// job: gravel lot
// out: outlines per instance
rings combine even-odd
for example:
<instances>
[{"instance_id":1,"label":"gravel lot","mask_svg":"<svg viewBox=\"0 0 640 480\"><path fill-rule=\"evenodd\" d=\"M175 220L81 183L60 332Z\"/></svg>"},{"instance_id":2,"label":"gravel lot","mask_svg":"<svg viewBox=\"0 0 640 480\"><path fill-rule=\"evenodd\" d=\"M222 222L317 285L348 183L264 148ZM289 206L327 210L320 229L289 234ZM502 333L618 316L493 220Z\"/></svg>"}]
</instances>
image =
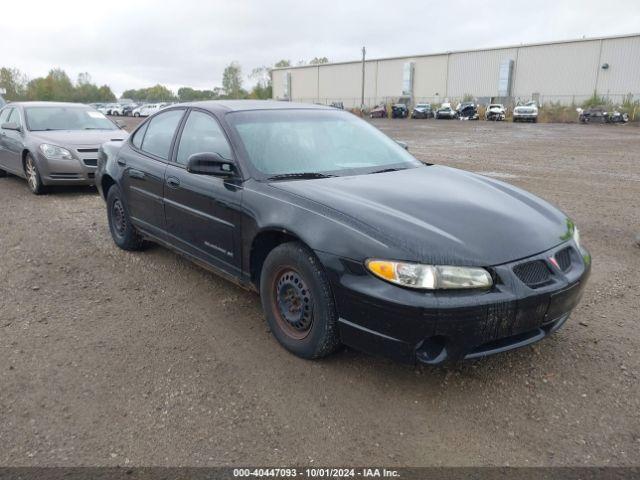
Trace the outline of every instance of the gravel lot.
<instances>
[{"instance_id":1,"label":"gravel lot","mask_svg":"<svg viewBox=\"0 0 640 480\"><path fill-rule=\"evenodd\" d=\"M94 189L58 189L42 198L31 195L22 179L0 178L0 247L3 256L0 271L0 465L346 465L640 465L640 247L640 129L633 126L526 124L421 120L380 120L373 123L395 138L406 141L417 158L496 176L552 201L575 219L594 258L593 272L585 297L566 326L552 338L534 346L479 361L439 368L412 367L346 350L320 362L306 362L285 352L268 333L257 298L159 246L137 254L117 250L109 236L103 202Z\"/></svg>"}]
</instances>

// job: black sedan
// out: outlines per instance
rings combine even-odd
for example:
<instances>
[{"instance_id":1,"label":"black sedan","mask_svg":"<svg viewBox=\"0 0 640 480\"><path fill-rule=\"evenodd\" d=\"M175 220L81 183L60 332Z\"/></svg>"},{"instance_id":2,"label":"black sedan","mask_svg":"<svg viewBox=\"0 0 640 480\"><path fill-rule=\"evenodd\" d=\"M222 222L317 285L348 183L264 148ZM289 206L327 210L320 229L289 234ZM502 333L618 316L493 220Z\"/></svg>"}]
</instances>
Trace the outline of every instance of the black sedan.
<instances>
[{"instance_id":1,"label":"black sedan","mask_svg":"<svg viewBox=\"0 0 640 480\"><path fill-rule=\"evenodd\" d=\"M404 104L399 103L401 104L393 104L391 110L392 118L407 118L409 114L409 112L408 107Z\"/></svg>"},{"instance_id":2,"label":"black sedan","mask_svg":"<svg viewBox=\"0 0 640 480\"><path fill-rule=\"evenodd\" d=\"M170 248L244 287L259 292L267 320L275 337L287 349L303 358L320 358L345 344L367 352L386 355L402 361L434 364L456 359L480 357L537 342L562 326L579 300L590 270L590 256L581 244L576 226L565 214L539 198L500 181L448 167L423 164L373 126L351 114L328 107L268 101L220 101L176 105L155 114L139 126L126 142L104 144L99 155L97 185L106 202L110 232L117 246L127 250L142 249L147 239Z\"/></svg>"}]
</instances>

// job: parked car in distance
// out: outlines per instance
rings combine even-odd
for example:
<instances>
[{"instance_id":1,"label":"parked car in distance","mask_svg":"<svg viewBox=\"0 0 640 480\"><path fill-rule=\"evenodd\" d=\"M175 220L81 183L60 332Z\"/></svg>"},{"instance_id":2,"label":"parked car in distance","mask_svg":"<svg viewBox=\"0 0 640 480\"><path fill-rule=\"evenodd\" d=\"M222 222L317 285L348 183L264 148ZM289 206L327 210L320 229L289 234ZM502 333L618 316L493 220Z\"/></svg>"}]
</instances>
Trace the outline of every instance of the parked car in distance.
<instances>
[{"instance_id":1,"label":"parked car in distance","mask_svg":"<svg viewBox=\"0 0 640 480\"><path fill-rule=\"evenodd\" d=\"M538 119L538 113L539 113L537 105L535 101L531 101L523 105L519 105L514 108L512 118L513 116L513 122L517 122L524 121L536 123Z\"/></svg>"},{"instance_id":2,"label":"parked car in distance","mask_svg":"<svg viewBox=\"0 0 640 480\"><path fill-rule=\"evenodd\" d=\"M477 107L474 102L462 102L457 106L456 111L456 117L461 120L478 120L479 118Z\"/></svg>"},{"instance_id":3,"label":"parked car in distance","mask_svg":"<svg viewBox=\"0 0 640 480\"><path fill-rule=\"evenodd\" d=\"M339 109L344 110L344 106L343 102L339 101L341 102L332 102L330 105L331 107Z\"/></svg>"},{"instance_id":4,"label":"parked car in distance","mask_svg":"<svg viewBox=\"0 0 640 480\"><path fill-rule=\"evenodd\" d=\"M457 116L457 112L453 109L449 103L443 103L440 108L437 109L434 115L434 119L455 119Z\"/></svg>"},{"instance_id":5,"label":"parked car in distance","mask_svg":"<svg viewBox=\"0 0 640 480\"><path fill-rule=\"evenodd\" d=\"M270 330L283 347L303 358L318 358L329 354L342 344L403 361L436 364L449 360L475 358L528 345L553 333L565 323L585 287L592 263L573 222L554 206L516 187L491 178L456 169L422 163L373 126L352 114L329 107L289 102L240 100L187 103L170 107L145 120L125 142L107 142L101 147L96 182L105 201L109 227L114 243L125 250L140 250L146 239L167 246L244 287L259 292Z\"/></svg>"},{"instance_id":6,"label":"parked car in distance","mask_svg":"<svg viewBox=\"0 0 640 480\"><path fill-rule=\"evenodd\" d=\"M506 111L504 105L500 104L489 104L486 109L485 116L485 120L497 121L501 121L505 120L506 116Z\"/></svg>"},{"instance_id":7,"label":"parked car in distance","mask_svg":"<svg viewBox=\"0 0 640 480\"><path fill-rule=\"evenodd\" d=\"M120 116L124 115L123 112L124 106L120 104L115 104L110 107L109 111L109 115L116 116Z\"/></svg>"},{"instance_id":8,"label":"parked car in distance","mask_svg":"<svg viewBox=\"0 0 640 480\"><path fill-rule=\"evenodd\" d=\"M167 105L163 103L156 103L154 104L146 104L139 107L133 110L133 117L145 117L153 114L159 111Z\"/></svg>"},{"instance_id":9,"label":"parked car in distance","mask_svg":"<svg viewBox=\"0 0 640 480\"><path fill-rule=\"evenodd\" d=\"M122 115L125 116L131 116L134 109L138 108L138 104L132 103L133 104L128 104L123 106L122 111Z\"/></svg>"},{"instance_id":10,"label":"parked car in distance","mask_svg":"<svg viewBox=\"0 0 640 480\"><path fill-rule=\"evenodd\" d=\"M408 106L402 103L399 103L397 104L392 105L391 114L392 118L407 118L409 114Z\"/></svg>"},{"instance_id":11,"label":"parked car in distance","mask_svg":"<svg viewBox=\"0 0 640 480\"><path fill-rule=\"evenodd\" d=\"M629 118L627 113L621 113L618 109L614 108L612 112L611 110L605 106L596 106L585 109L577 108L580 123L628 123Z\"/></svg>"},{"instance_id":12,"label":"parked car in distance","mask_svg":"<svg viewBox=\"0 0 640 480\"><path fill-rule=\"evenodd\" d=\"M375 106L369 113L370 118L386 118L387 116L387 112L386 105L383 104Z\"/></svg>"},{"instance_id":13,"label":"parked car in distance","mask_svg":"<svg viewBox=\"0 0 640 480\"><path fill-rule=\"evenodd\" d=\"M411 116L414 119L423 118L425 119L433 117L433 112L431 104L425 103L416 104L412 111Z\"/></svg>"},{"instance_id":14,"label":"parked car in distance","mask_svg":"<svg viewBox=\"0 0 640 480\"><path fill-rule=\"evenodd\" d=\"M106 141L121 142L129 135L101 113L90 107L82 104L49 102L15 102L4 107L0 112L0 176L4 176L7 172L26 179L29 187L34 194L42 194L48 185L93 185L99 146Z\"/></svg>"}]
</instances>

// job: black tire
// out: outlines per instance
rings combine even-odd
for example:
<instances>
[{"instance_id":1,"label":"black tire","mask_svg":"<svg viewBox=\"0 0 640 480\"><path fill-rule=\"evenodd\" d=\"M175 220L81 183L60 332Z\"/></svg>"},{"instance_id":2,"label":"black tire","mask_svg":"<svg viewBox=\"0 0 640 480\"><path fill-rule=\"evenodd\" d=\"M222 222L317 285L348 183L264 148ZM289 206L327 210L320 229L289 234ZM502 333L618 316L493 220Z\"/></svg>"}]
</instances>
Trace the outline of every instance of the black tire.
<instances>
[{"instance_id":1,"label":"black tire","mask_svg":"<svg viewBox=\"0 0 640 480\"><path fill-rule=\"evenodd\" d=\"M40 195L46 193L47 187L43 184L39 170L37 164L31 154L27 153L25 160L24 167L25 174L28 185L31 192L36 195Z\"/></svg>"},{"instance_id":2,"label":"black tire","mask_svg":"<svg viewBox=\"0 0 640 480\"><path fill-rule=\"evenodd\" d=\"M110 232L115 244L123 250L133 251L142 249L144 242L143 238L137 231L131 222L127 207L120 190L117 185L113 185L108 191L107 200L107 213Z\"/></svg>"},{"instance_id":3,"label":"black tire","mask_svg":"<svg viewBox=\"0 0 640 480\"><path fill-rule=\"evenodd\" d=\"M7 176L7 172L4 170L0 169L0 178L6 177Z\"/></svg>"},{"instance_id":4,"label":"black tire","mask_svg":"<svg viewBox=\"0 0 640 480\"><path fill-rule=\"evenodd\" d=\"M334 299L329 282L319 261L312 251L299 242L290 242L278 246L270 252L265 261L260 275L260 291L263 308L272 333L283 347L301 358L316 359L332 354L340 345L337 322L338 317Z\"/></svg>"},{"instance_id":5,"label":"black tire","mask_svg":"<svg viewBox=\"0 0 640 480\"><path fill-rule=\"evenodd\" d=\"M138 112L137 112L132 115L135 117L140 117L140 113Z\"/></svg>"}]
</instances>

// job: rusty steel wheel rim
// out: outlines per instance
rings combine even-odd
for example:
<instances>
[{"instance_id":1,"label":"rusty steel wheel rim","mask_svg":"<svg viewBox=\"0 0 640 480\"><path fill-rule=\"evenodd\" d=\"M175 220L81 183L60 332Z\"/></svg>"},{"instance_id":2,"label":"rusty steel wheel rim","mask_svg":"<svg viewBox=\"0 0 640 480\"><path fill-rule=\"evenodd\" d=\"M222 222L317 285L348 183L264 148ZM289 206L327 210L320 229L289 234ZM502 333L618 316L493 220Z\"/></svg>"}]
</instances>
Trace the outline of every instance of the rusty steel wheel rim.
<instances>
[{"instance_id":1,"label":"rusty steel wheel rim","mask_svg":"<svg viewBox=\"0 0 640 480\"><path fill-rule=\"evenodd\" d=\"M296 340L301 340L309 335L313 322L313 298L309 289L301 275L289 266L279 270L274 277L272 287L272 302L274 315L279 326L286 335Z\"/></svg>"}]
</instances>

